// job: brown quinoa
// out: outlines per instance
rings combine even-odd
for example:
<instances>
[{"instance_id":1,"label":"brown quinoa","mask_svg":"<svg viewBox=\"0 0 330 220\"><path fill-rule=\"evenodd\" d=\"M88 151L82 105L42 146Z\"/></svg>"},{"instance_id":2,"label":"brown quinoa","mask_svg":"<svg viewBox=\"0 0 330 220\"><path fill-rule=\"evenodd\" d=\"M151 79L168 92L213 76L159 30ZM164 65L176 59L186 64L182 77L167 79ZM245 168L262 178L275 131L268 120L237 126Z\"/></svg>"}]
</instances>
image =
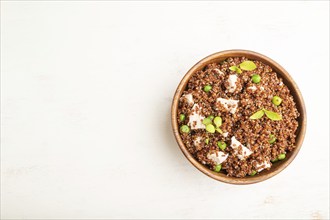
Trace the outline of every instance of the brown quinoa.
<instances>
[{"instance_id":1,"label":"brown quinoa","mask_svg":"<svg viewBox=\"0 0 330 220\"><path fill-rule=\"evenodd\" d=\"M183 125L189 125L190 129L189 133L180 132L181 137L189 152L201 163L213 170L217 164L213 160L208 158L208 154L213 154L217 155L221 152L228 155L225 161L221 163L222 168L220 172L226 173L228 176L243 177L247 175L251 175L254 171L270 169L271 165L278 157L278 155L291 151L295 148L295 135L298 125L297 119L299 116L294 100L288 88L277 74L271 67L257 60L252 60L255 64L257 68L251 71L247 71L243 70L241 74L231 71L229 67L238 65L248 59L244 57L231 57L220 63L214 63L207 65L204 69L193 74L179 102L178 114L177 121L180 127ZM189 124L190 117L195 112L203 117L214 116L220 116L223 122L220 127L223 133L216 132L212 133L206 131L205 128L193 129L192 127L197 125L196 121ZM278 113L282 116L282 120L274 121L265 116L259 119L251 120L250 116L262 108ZM226 107L217 100L218 98L238 100L238 104L235 113L231 113L227 108L234 107L229 105ZM251 155L245 156L241 145L235 150L231 145L231 137L235 137L243 146L252 151ZM230 75L236 75L237 79L235 84L236 88L232 88L228 80ZM281 104L277 106L272 103L273 96L279 96L282 100ZM220 150L216 143L221 140L227 144L226 150ZM257 84L252 82L251 77L255 74L260 75L261 81ZM271 133L276 137L276 141L271 144L269 142ZM212 85L211 91L206 92L202 89L207 85ZM189 102L185 95L191 94L194 102ZM184 114L186 120L180 121L179 114ZM208 144L204 143L206 139L210 140ZM243 159L239 159L238 155L243 155ZM265 167L264 163L268 163L270 167ZM199 108L192 108L197 104Z\"/></svg>"}]
</instances>

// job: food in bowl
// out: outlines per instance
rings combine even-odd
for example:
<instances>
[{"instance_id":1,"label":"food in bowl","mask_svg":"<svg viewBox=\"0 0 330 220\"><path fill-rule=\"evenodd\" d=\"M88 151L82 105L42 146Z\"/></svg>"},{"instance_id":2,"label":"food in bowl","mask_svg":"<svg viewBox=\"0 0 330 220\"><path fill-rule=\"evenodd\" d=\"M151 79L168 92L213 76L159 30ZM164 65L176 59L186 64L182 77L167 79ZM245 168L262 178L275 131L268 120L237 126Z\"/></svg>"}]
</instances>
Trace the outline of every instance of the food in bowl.
<instances>
[{"instance_id":1,"label":"food in bowl","mask_svg":"<svg viewBox=\"0 0 330 220\"><path fill-rule=\"evenodd\" d=\"M288 88L283 82L282 78L267 65L260 61L249 59L245 57L230 57L220 63L207 64L203 69L194 73L189 80L185 90L179 99L177 117L181 139L190 153L199 162L215 172L222 172L228 176L237 177L253 176L265 170L270 170L273 164L286 159L286 153L295 149L296 133L298 126L297 118L300 114L297 109L295 101Z\"/></svg>"}]
</instances>

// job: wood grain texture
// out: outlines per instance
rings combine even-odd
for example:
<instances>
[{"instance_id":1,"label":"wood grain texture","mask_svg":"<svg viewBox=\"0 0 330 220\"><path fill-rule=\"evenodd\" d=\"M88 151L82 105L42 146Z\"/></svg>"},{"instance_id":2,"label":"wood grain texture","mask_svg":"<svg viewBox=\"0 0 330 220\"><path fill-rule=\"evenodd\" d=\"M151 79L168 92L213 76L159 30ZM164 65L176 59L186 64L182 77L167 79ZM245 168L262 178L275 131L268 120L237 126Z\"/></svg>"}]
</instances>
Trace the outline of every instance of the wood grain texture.
<instances>
[{"instance_id":1,"label":"wood grain texture","mask_svg":"<svg viewBox=\"0 0 330 220\"><path fill-rule=\"evenodd\" d=\"M225 50L208 56L197 63L187 72L179 84L175 93L172 104L171 113L172 128L177 142L181 150L187 159L199 170L208 176L219 181L232 184L250 184L260 182L268 179L279 173L289 165L294 159L298 153L302 145L305 135L307 123L306 109L302 95L297 85L287 71L281 66L278 63L264 55L252 51L244 50ZM204 68L208 64L222 61L229 57L233 57L235 56L244 56L250 59L262 61L264 63L272 67L273 70L282 78L284 83L289 89L296 103L297 108L300 114L298 121L299 126L296 132L296 148L291 152L287 153L286 159L277 163L273 164L272 169L264 171L253 177L248 176L243 178L229 177L222 173L214 172L198 162L189 152L183 142L180 136L177 120L178 101L186 87L189 80L194 73Z\"/></svg>"}]
</instances>

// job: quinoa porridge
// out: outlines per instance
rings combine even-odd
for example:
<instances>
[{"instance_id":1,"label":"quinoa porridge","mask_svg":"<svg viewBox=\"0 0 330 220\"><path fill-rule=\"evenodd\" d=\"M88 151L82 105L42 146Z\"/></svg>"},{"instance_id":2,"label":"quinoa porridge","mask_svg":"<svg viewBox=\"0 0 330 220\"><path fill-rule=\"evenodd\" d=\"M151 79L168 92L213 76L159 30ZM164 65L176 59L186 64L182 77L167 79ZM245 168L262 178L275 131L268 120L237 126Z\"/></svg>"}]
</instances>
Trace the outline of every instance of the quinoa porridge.
<instances>
[{"instance_id":1,"label":"quinoa porridge","mask_svg":"<svg viewBox=\"0 0 330 220\"><path fill-rule=\"evenodd\" d=\"M272 164L285 159L286 152L292 151L295 147L295 142L299 113L293 98L288 88L273 70L267 65L257 60L249 60L244 57L231 57L220 63L214 63L207 65L204 69L193 74L188 82L187 86L180 99L177 115L177 119L180 129L180 135L189 152L201 163L216 172L221 172L234 177L252 176L271 168Z\"/></svg>"}]
</instances>

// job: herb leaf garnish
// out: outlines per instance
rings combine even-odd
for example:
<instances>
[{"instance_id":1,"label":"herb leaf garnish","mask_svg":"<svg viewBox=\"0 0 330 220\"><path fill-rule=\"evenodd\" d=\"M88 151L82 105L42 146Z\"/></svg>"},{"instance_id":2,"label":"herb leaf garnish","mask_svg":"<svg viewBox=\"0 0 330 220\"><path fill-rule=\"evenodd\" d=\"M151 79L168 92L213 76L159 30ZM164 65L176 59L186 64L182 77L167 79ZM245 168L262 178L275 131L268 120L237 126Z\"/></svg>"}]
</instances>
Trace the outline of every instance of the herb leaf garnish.
<instances>
[{"instance_id":1,"label":"herb leaf garnish","mask_svg":"<svg viewBox=\"0 0 330 220\"><path fill-rule=\"evenodd\" d=\"M240 68L244 70L250 71L256 69L256 66L254 62L250 61L246 60L248 61L245 61L240 64L239 65Z\"/></svg>"},{"instance_id":2,"label":"herb leaf garnish","mask_svg":"<svg viewBox=\"0 0 330 220\"><path fill-rule=\"evenodd\" d=\"M258 111L249 117L251 118L249 119L260 119L265 113L266 115L269 119L270 119L274 121L281 120L282 120L282 116L279 114L275 112L270 111L265 109L262 109Z\"/></svg>"},{"instance_id":3,"label":"herb leaf garnish","mask_svg":"<svg viewBox=\"0 0 330 220\"><path fill-rule=\"evenodd\" d=\"M275 112L269 111L265 109L264 110L264 111L267 117L272 120L274 121L278 120L282 120L282 116L279 114Z\"/></svg>"},{"instance_id":4,"label":"herb leaf garnish","mask_svg":"<svg viewBox=\"0 0 330 220\"><path fill-rule=\"evenodd\" d=\"M234 71L239 74L243 72L242 71L239 67L236 66L232 66L228 68L233 71Z\"/></svg>"},{"instance_id":5,"label":"herb leaf garnish","mask_svg":"<svg viewBox=\"0 0 330 220\"><path fill-rule=\"evenodd\" d=\"M249 117L251 118L249 119L260 119L265 113L263 109L258 111Z\"/></svg>"},{"instance_id":6,"label":"herb leaf garnish","mask_svg":"<svg viewBox=\"0 0 330 220\"><path fill-rule=\"evenodd\" d=\"M232 71L234 71L239 74L242 73L242 70L250 71L255 69L257 68L254 62L248 60L244 61L237 66L232 66L228 68Z\"/></svg>"}]
</instances>

